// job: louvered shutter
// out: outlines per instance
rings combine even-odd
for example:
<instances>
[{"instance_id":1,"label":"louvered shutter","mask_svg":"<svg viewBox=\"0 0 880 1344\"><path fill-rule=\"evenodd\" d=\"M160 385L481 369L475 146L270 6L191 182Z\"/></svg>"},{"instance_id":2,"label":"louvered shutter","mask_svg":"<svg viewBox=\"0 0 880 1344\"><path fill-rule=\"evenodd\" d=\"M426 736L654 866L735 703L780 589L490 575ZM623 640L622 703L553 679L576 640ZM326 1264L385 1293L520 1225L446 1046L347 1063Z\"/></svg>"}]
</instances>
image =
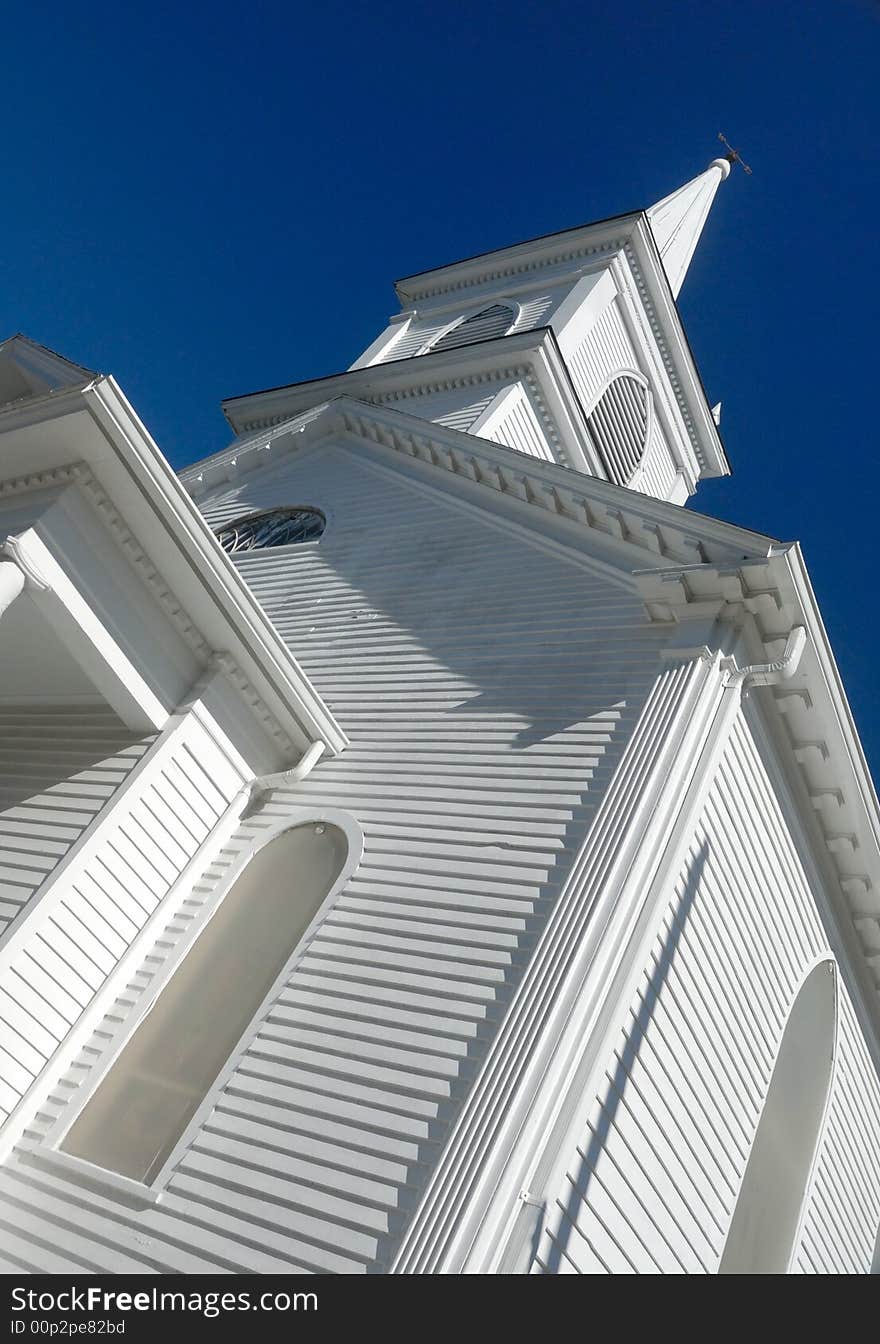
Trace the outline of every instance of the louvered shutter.
<instances>
[{"instance_id":1,"label":"louvered shutter","mask_svg":"<svg viewBox=\"0 0 880 1344\"><path fill-rule=\"evenodd\" d=\"M608 385L588 418L590 429L609 478L617 484L624 485L630 481L642 458L646 446L648 427L648 390L640 380L630 375L620 374Z\"/></svg>"},{"instance_id":2,"label":"louvered shutter","mask_svg":"<svg viewBox=\"0 0 880 1344\"><path fill-rule=\"evenodd\" d=\"M472 315L448 330L440 338L426 353L455 348L501 336L507 333L515 319L514 313L507 305L495 304Z\"/></svg>"}]
</instances>

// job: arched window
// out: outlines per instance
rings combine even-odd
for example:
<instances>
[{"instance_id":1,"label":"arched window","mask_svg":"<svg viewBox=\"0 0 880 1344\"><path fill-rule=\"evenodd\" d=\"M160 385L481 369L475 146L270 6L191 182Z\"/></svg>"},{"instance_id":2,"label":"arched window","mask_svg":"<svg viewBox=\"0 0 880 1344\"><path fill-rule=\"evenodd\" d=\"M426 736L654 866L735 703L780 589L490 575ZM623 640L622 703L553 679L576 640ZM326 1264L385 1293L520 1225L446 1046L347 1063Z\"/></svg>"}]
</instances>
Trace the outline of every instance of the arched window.
<instances>
[{"instance_id":1,"label":"arched window","mask_svg":"<svg viewBox=\"0 0 880 1344\"><path fill-rule=\"evenodd\" d=\"M611 380L588 417L589 427L609 479L619 485L625 485L629 483L641 461L647 446L649 419L649 391L643 380L633 374L621 373Z\"/></svg>"},{"instance_id":2,"label":"arched window","mask_svg":"<svg viewBox=\"0 0 880 1344\"><path fill-rule=\"evenodd\" d=\"M430 353L459 347L505 335L515 321L515 311L507 304L494 304L460 321L450 328L423 353Z\"/></svg>"},{"instance_id":3,"label":"arched window","mask_svg":"<svg viewBox=\"0 0 880 1344\"><path fill-rule=\"evenodd\" d=\"M145 1184L156 1177L295 950L303 934L344 868L349 845L343 830L329 823L311 822L283 831L257 852L239 875L60 1143L61 1151Z\"/></svg>"},{"instance_id":4,"label":"arched window","mask_svg":"<svg viewBox=\"0 0 880 1344\"><path fill-rule=\"evenodd\" d=\"M324 514L313 507L290 507L249 514L218 529L215 534L223 549L229 554L236 554L244 551L299 543L316 540L322 535L326 522Z\"/></svg>"},{"instance_id":5,"label":"arched window","mask_svg":"<svg viewBox=\"0 0 880 1344\"><path fill-rule=\"evenodd\" d=\"M831 1079L836 1032L836 1005L834 963L826 960L812 969L798 992L785 1027L719 1267L719 1274L785 1274L790 1260L821 1127Z\"/></svg>"}]
</instances>

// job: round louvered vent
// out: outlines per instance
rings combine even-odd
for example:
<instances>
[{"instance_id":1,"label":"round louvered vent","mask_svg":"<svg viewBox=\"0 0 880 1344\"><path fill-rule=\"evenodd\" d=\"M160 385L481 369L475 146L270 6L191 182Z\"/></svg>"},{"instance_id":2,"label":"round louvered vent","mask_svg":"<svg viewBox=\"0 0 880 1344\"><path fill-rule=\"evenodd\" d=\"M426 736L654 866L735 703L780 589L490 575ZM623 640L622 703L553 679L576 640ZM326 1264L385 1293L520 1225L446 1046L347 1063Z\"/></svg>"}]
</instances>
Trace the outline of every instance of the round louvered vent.
<instances>
[{"instance_id":1,"label":"round louvered vent","mask_svg":"<svg viewBox=\"0 0 880 1344\"><path fill-rule=\"evenodd\" d=\"M325 516L318 510L306 506L271 510L248 515L222 527L215 534L223 548L228 554L317 540L325 528Z\"/></svg>"},{"instance_id":2,"label":"round louvered vent","mask_svg":"<svg viewBox=\"0 0 880 1344\"><path fill-rule=\"evenodd\" d=\"M455 348L505 335L515 321L515 314L509 306L501 304L495 304L469 316L446 331L425 353Z\"/></svg>"},{"instance_id":3,"label":"round louvered vent","mask_svg":"<svg viewBox=\"0 0 880 1344\"><path fill-rule=\"evenodd\" d=\"M588 417L591 432L609 479L618 484L625 485L631 480L642 459L647 443L649 412L649 395L647 387L639 378L629 374L620 374L611 381Z\"/></svg>"}]
</instances>

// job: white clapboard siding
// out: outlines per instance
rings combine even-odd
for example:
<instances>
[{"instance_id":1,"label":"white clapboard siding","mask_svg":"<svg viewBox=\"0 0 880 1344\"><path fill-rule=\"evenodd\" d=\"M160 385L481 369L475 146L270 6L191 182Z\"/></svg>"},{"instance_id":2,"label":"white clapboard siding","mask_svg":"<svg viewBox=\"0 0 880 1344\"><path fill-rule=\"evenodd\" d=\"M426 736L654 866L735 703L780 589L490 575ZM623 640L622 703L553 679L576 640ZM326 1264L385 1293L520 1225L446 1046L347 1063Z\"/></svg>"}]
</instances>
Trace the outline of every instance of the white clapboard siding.
<instances>
[{"instance_id":1,"label":"white clapboard siding","mask_svg":"<svg viewBox=\"0 0 880 1344\"><path fill-rule=\"evenodd\" d=\"M555 455L527 394L520 385L515 385L506 396L501 413L487 429L477 429L477 434L494 442L507 445L531 456L550 461L555 461Z\"/></svg>"},{"instance_id":2,"label":"white clapboard siding","mask_svg":"<svg viewBox=\"0 0 880 1344\"><path fill-rule=\"evenodd\" d=\"M255 1035L216 1108L174 1171L159 1213L106 1208L68 1242L81 1261L94 1256L97 1235L112 1244L120 1227L136 1227L167 1270L179 1270L191 1223L223 1236L226 1256L242 1268L257 1251L308 1271L363 1271L386 1266L494 1032L654 677L658 635L645 623L635 596L577 558L551 554L436 491L378 464L373 450L329 449L302 461L290 460L218 494L207 510L211 521L293 499L325 509L329 524L319 543L241 556L240 569L342 722L352 743L340 757L323 761L295 792L279 792L230 842L170 921L153 951L32 1125L30 1137L38 1140L95 1061L253 833L303 803L348 808L365 830L365 855ZM47 1200L74 1206L76 1194L56 1177L11 1163L18 1198L55 1243Z\"/></svg>"},{"instance_id":3,"label":"white clapboard siding","mask_svg":"<svg viewBox=\"0 0 880 1344\"><path fill-rule=\"evenodd\" d=\"M85 839L80 857L74 853L55 890L49 890L31 918L25 918L16 932L17 940L0 968L0 1119L4 1119L41 1073L50 1058L101 989L132 942L211 831L240 783L240 778L210 740L204 728L191 714L165 745L161 738L152 750L164 752L155 769L150 769L150 758L98 830Z\"/></svg>"},{"instance_id":4,"label":"white clapboard siding","mask_svg":"<svg viewBox=\"0 0 880 1344\"><path fill-rule=\"evenodd\" d=\"M488 407L495 396L497 387L477 396L471 387L421 395L414 395L399 399L389 400L385 404L431 422L442 424L466 433Z\"/></svg>"},{"instance_id":5,"label":"white clapboard siding","mask_svg":"<svg viewBox=\"0 0 880 1344\"><path fill-rule=\"evenodd\" d=\"M747 726L742 718L736 725L638 989L561 1188L554 1193L533 1267L534 1272L711 1272L716 1271L787 1015L807 969L828 946L807 878ZM845 988L841 982L841 1020L830 1113L798 1263L806 1271L867 1272L880 1212L880 1089Z\"/></svg>"},{"instance_id":6,"label":"white clapboard siding","mask_svg":"<svg viewBox=\"0 0 880 1344\"><path fill-rule=\"evenodd\" d=\"M395 340L386 348L378 362L383 363L415 356L425 344L435 339L444 329L449 319L436 319L431 320L412 320Z\"/></svg>"},{"instance_id":7,"label":"white clapboard siding","mask_svg":"<svg viewBox=\"0 0 880 1344\"><path fill-rule=\"evenodd\" d=\"M669 499L673 492L676 482L676 468L662 431L655 416L652 420L647 451L634 486L638 491L660 499Z\"/></svg>"},{"instance_id":8,"label":"white clapboard siding","mask_svg":"<svg viewBox=\"0 0 880 1344\"><path fill-rule=\"evenodd\" d=\"M866 1273L869 1268L880 1225L880 1087L867 1059L862 1035L849 999L843 995L840 1006L838 1060L824 1138L796 1261L796 1270L806 1273Z\"/></svg>"},{"instance_id":9,"label":"white clapboard siding","mask_svg":"<svg viewBox=\"0 0 880 1344\"><path fill-rule=\"evenodd\" d=\"M0 709L0 936L19 918L59 863L111 799L154 740L133 735L107 706L83 705L70 706L3 705Z\"/></svg>"},{"instance_id":10,"label":"white clapboard siding","mask_svg":"<svg viewBox=\"0 0 880 1344\"><path fill-rule=\"evenodd\" d=\"M569 369L576 389L585 407L590 410L611 375L626 369L639 370L638 358L628 334L616 300L607 306L581 343L572 353L569 359Z\"/></svg>"}]
</instances>

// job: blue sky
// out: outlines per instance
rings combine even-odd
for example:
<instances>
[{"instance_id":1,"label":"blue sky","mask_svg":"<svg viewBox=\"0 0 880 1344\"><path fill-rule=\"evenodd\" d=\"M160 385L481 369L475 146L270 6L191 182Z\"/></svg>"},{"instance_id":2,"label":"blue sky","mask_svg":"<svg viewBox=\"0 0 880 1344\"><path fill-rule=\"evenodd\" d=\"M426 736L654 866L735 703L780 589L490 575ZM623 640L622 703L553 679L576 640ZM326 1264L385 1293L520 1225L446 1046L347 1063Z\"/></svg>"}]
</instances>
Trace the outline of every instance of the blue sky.
<instances>
[{"instance_id":1,"label":"blue sky","mask_svg":"<svg viewBox=\"0 0 880 1344\"><path fill-rule=\"evenodd\" d=\"M755 169L724 184L679 303L710 399L724 401L722 431L735 476L701 486L695 507L784 539L800 538L875 776L880 775L880 715L875 698L876 598L869 574L876 530L876 231L880 5L869 0L633 0L625 7L607 0L341 4L93 2L87 10L38 2L7 15L1 61L7 125L0 152L4 193L0 332L22 331L80 362L115 375L176 467L225 445L221 397L344 369L394 311L393 278L459 257L651 203L705 167L723 129Z\"/></svg>"}]
</instances>

